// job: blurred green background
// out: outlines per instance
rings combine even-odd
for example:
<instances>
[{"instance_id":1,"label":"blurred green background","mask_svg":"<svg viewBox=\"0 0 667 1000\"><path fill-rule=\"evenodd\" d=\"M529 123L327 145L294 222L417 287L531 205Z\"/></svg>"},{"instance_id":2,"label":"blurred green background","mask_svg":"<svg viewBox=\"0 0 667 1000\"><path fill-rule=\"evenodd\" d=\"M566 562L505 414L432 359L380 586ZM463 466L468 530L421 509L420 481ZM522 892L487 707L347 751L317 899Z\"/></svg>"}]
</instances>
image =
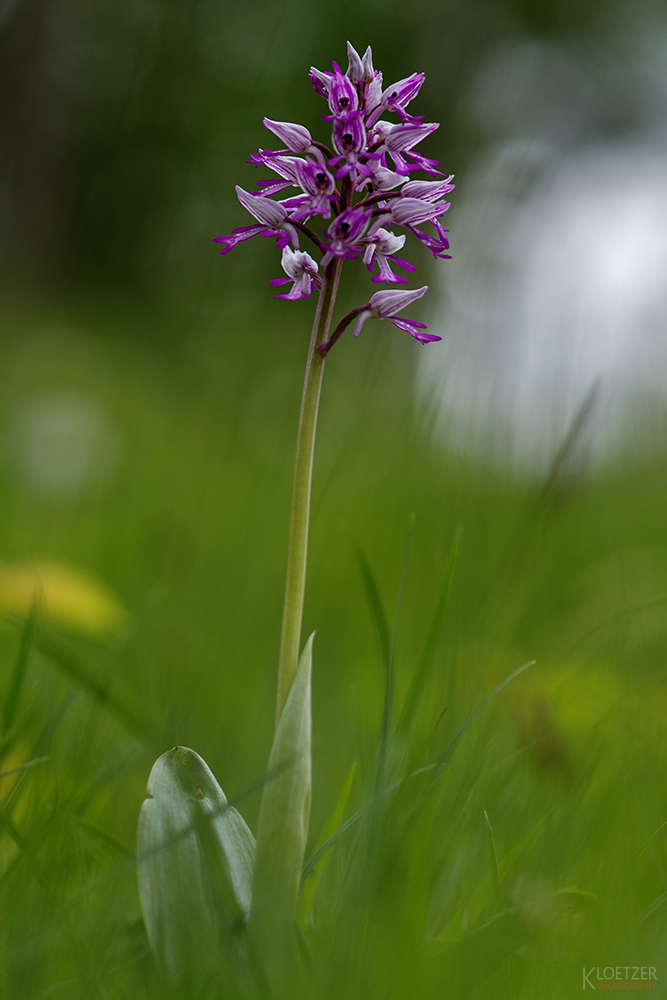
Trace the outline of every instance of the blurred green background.
<instances>
[{"instance_id":1,"label":"blurred green background","mask_svg":"<svg viewBox=\"0 0 667 1000\"><path fill-rule=\"evenodd\" d=\"M295 430L312 305L275 302L268 281L280 272L272 240L245 244L222 259L209 239L247 222L232 189L258 179L246 160L267 138L261 117L301 122L317 132L324 109L307 79L308 67L343 61L348 37L361 52L369 42L386 80L427 72L417 111L442 124L428 147L465 192L466 170L487 140L466 113L466 98L482 64L499 45L527 38L583 54L607 77L620 70L623 26L661 21L664 9L567 0L247 3L206 0L5 0L0 6L0 371L0 548L2 772L48 757L0 784L1 989L8 998L160 996L140 922L132 859L136 822L151 764L159 753L180 742L202 753L230 797L262 778L270 747ZM415 530L396 647L399 708L422 653L457 531L461 541L454 582L412 726L396 740L392 767L401 775L444 707L448 708L424 760L435 760L475 703L510 672L533 657L538 663L499 696L469 730L426 810L400 830L369 920L371 962L358 967L332 929L317 996L566 998L581 990L581 966L655 966L658 995L665 995L665 910L667 873L665 750L667 623L667 451L660 446L576 479L557 472L546 486L431 442L415 403L414 372L421 347L391 327L369 325L358 342L341 341L328 360L320 419L305 630L315 629L313 847L354 761L359 762L350 802L362 803L372 782L383 695L383 668L356 554L362 549L392 621L412 514ZM489 874L483 810L492 821L514 925L486 925ZM41 623L22 661L27 578L36 568L43 585ZM347 267L339 310L359 304L366 273ZM251 826L257 821L258 792L238 804ZM433 262L412 249L424 283L434 279ZM454 255L458 239L455 196L449 220ZM621 111L605 124L611 135L620 128Z\"/></svg>"}]
</instances>

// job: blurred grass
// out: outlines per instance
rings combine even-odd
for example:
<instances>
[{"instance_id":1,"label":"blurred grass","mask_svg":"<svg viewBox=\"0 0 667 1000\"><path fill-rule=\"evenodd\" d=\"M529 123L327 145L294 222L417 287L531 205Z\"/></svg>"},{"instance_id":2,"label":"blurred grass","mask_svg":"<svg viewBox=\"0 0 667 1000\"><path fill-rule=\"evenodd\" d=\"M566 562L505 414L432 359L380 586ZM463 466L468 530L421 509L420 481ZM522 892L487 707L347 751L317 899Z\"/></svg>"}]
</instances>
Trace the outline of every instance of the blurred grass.
<instances>
[{"instance_id":1,"label":"blurred grass","mask_svg":"<svg viewBox=\"0 0 667 1000\"><path fill-rule=\"evenodd\" d=\"M371 819L343 835L328 854L305 929L316 977L290 984L290 997L568 997L581 988L581 966L653 965L664 996L667 857L665 746L667 623L667 468L664 454L585 477L555 506L539 505L540 484L521 482L429 446L413 413L410 372L419 348L378 325L357 342L341 341L327 365L315 483L310 572L304 634L317 627L314 667L314 801L310 843L316 848L356 761L356 776L342 804L347 818L374 790L386 675L357 559L361 547L391 630L412 514L414 529L394 659L394 724L418 669L423 680L412 721L387 739L387 781L403 776L445 707L418 767L436 762L476 702L527 659L539 661L479 713L443 771L425 771L382 800ZM0 560L58 560L102 580L132 619L110 643L40 614L23 666L21 620L5 616L0 634L0 704L12 705L0 768L0 930L2 994L12 998L161 997L140 920L133 859L136 822L150 768L157 753L181 743L202 753L231 799L265 772L270 745L293 445L309 310L246 307L224 323L151 321L127 311L69 305L6 314L0 347L4 380L0 403L6 445L0 480ZM11 432L16 412L32 400L63 392L97 400L120 443L116 465L106 476L56 493L29 476ZM459 549L441 631L429 635L458 539ZM492 829L499 873L490 869L486 812ZM259 795L239 804L254 829Z\"/></svg>"}]
</instances>

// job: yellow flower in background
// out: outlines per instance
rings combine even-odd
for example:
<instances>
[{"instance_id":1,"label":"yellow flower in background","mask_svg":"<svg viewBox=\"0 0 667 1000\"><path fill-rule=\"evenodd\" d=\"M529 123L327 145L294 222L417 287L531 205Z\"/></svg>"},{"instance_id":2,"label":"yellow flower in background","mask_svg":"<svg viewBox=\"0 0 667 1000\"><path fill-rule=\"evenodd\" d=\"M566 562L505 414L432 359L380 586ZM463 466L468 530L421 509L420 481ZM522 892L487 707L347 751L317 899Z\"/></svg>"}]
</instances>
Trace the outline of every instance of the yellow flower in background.
<instances>
[{"instance_id":1,"label":"yellow flower in background","mask_svg":"<svg viewBox=\"0 0 667 1000\"><path fill-rule=\"evenodd\" d=\"M36 601L41 615L53 623L93 637L103 638L116 631L127 621L128 613L104 582L89 572L57 561L39 560L30 562L0 563L0 616L8 613L27 615Z\"/></svg>"}]
</instances>

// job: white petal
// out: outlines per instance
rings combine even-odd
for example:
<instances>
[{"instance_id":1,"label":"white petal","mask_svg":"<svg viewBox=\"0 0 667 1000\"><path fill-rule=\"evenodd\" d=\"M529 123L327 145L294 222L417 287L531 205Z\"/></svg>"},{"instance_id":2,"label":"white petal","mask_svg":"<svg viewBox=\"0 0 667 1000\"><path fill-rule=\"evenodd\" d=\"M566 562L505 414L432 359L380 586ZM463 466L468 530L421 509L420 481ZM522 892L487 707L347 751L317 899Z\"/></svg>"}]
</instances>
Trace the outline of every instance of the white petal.
<instances>
[{"instance_id":1,"label":"white petal","mask_svg":"<svg viewBox=\"0 0 667 1000\"><path fill-rule=\"evenodd\" d=\"M378 318L390 316L401 310L423 296L428 289L428 285L418 289L398 289L382 290L374 294L370 299L369 306Z\"/></svg>"},{"instance_id":2,"label":"white petal","mask_svg":"<svg viewBox=\"0 0 667 1000\"><path fill-rule=\"evenodd\" d=\"M279 138L293 152L303 153L307 151L312 144L312 138L309 131L304 126L294 123L274 121L264 117L263 124Z\"/></svg>"},{"instance_id":3,"label":"white petal","mask_svg":"<svg viewBox=\"0 0 667 1000\"><path fill-rule=\"evenodd\" d=\"M356 84L362 81L364 77L364 69L361 58L349 41L347 41L347 48L349 63L346 75L352 83Z\"/></svg>"},{"instance_id":4,"label":"white petal","mask_svg":"<svg viewBox=\"0 0 667 1000\"><path fill-rule=\"evenodd\" d=\"M287 217L287 211L282 205L266 197L251 194L240 187L236 186L237 197L243 206L261 223L271 228L279 228Z\"/></svg>"}]
</instances>

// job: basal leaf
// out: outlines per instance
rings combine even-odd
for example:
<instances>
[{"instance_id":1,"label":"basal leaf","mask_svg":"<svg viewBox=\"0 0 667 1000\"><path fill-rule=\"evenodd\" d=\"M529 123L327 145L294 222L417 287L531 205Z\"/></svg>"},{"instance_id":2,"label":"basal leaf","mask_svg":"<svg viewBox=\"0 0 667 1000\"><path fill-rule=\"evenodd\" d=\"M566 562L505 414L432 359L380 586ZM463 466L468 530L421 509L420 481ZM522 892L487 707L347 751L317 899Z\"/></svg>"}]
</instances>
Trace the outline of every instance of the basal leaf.
<instances>
[{"instance_id":1,"label":"basal leaf","mask_svg":"<svg viewBox=\"0 0 667 1000\"><path fill-rule=\"evenodd\" d=\"M214 953L232 937L234 929L247 919L250 909L255 846L253 836L239 813L227 804L226 797L204 760L196 752L184 747L176 747L159 757L152 770L140 816L138 834L138 867L140 900L148 937L160 967L172 978L181 978L206 950Z\"/></svg>"}]
</instances>

